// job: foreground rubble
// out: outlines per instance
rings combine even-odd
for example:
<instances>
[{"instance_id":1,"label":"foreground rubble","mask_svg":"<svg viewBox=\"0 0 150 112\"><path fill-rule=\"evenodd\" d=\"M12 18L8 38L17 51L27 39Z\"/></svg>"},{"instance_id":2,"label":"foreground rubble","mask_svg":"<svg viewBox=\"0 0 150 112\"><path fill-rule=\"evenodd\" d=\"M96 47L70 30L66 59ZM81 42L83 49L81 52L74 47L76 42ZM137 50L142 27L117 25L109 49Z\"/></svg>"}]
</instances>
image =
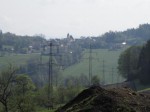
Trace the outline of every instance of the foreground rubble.
<instances>
[{"instance_id":1,"label":"foreground rubble","mask_svg":"<svg viewBox=\"0 0 150 112\"><path fill-rule=\"evenodd\" d=\"M57 110L56 112L150 112L150 96L146 94L144 94L138 93L128 88L118 88L108 89L104 89L99 86L93 86L83 91L76 97L71 101L62 107Z\"/></svg>"}]
</instances>

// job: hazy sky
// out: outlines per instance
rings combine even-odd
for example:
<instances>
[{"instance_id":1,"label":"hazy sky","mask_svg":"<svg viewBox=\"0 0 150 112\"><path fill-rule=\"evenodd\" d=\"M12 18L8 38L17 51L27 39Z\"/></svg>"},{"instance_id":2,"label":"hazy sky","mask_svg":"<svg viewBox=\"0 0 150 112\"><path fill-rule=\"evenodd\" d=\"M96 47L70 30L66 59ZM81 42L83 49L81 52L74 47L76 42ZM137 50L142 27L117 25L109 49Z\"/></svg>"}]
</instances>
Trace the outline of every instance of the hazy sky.
<instances>
[{"instance_id":1,"label":"hazy sky","mask_svg":"<svg viewBox=\"0 0 150 112\"><path fill-rule=\"evenodd\" d=\"M15 33L19 35L25 35L44 34L48 37L66 37L67 33L71 33L74 37L87 36L97 36L111 30L114 31L120 31L128 29L126 28L138 27L139 24L150 23L150 0L0 0L0 28L5 32L9 31L10 32Z\"/></svg>"}]
</instances>

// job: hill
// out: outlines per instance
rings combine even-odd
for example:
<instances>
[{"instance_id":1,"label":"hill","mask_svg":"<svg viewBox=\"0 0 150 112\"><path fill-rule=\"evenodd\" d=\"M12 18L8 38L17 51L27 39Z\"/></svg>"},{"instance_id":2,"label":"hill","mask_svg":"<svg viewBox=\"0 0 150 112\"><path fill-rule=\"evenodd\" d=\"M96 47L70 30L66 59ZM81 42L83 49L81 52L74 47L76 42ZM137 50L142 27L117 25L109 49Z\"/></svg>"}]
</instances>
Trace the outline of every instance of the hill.
<instances>
[{"instance_id":1,"label":"hill","mask_svg":"<svg viewBox=\"0 0 150 112\"><path fill-rule=\"evenodd\" d=\"M93 86L83 91L76 97L68 103L62 107L57 110L56 112L149 112L150 110L150 96L145 94L137 93L127 88L115 88L107 90L102 88L98 86Z\"/></svg>"},{"instance_id":2,"label":"hill","mask_svg":"<svg viewBox=\"0 0 150 112\"><path fill-rule=\"evenodd\" d=\"M124 49L117 50L113 51L109 51L108 49L94 49L92 55L92 74L93 76L97 76L99 77L101 82L105 82L105 84L107 84L120 82L124 79L119 75L118 74L118 70L117 68L118 64L118 60L119 56ZM82 75L89 76L89 51L87 48L83 53L82 57L79 62L75 64L70 66L63 71L63 76L66 77L71 76L80 77ZM105 74L105 80L103 77Z\"/></svg>"},{"instance_id":3,"label":"hill","mask_svg":"<svg viewBox=\"0 0 150 112\"><path fill-rule=\"evenodd\" d=\"M50 39L52 43L59 45L59 47L54 48L54 52L55 50L57 55L61 56L62 57L55 56L56 62L58 65L62 65L65 69L63 73L64 78L73 77L79 77L83 75L87 77L89 76L89 60L88 62L89 54L89 50L90 46L93 51L92 56L93 57L92 64L92 72L93 76L97 75L100 79L101 83L103 83L107 84L120 82L124 79L118 75L117 68L117 63L120 53L124 50L124 46L141 45L147 41L150 37L150 24L143 24L138 26L140 27L128 29L125 31L117 32L112 32L112 31L104 33L103 35L90 37L82 37L78 39L74 39L72 35L68 34L66 38L60 39ZM12 60L14 62L21 63L25 63L27 59L31 57L27 55L22 55L22 57L17 56L22 54L37 53L41 53L45 55L45 51L48 55L49 53L49 47L47 46L48 42L42 35L28 36L22 36L7 32L8 33L3 33L0 29L0 60L1 64L0 66L1 68L5 62L6 64L8 60ZM7 55L7 54L11 54L13 53L18 55L14 57L8 56ZM126 42L126 45L122 44ZM37 62L39 61L37 58Z\"/></svg>"}]
</instances>

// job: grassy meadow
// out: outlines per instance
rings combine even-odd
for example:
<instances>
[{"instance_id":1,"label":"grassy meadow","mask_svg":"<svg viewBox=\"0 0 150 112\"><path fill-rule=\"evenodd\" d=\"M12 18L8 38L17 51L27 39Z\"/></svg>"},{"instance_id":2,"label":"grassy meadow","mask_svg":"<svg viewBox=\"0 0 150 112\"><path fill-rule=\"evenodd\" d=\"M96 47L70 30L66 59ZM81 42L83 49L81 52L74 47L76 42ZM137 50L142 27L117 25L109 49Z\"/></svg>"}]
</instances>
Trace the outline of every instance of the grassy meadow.
<instances>
[{"instance_id":1,"label":"grassy meadow","mask_svg":"<svg viewBox=\"0 0 150 112\"><path fill-rule=\"evenodd\" d=\"M97 75L100 79L100 81L106 84L117 83L115 82L120 82L124 79L119 75L118 76L117 66L118 60L120 53L124 50L122 49L114 51L110 51L106 49L95 49L97 50L92 50L92 76L93 76ZM83 52L83 54L82 59L77 63L71 66L64 70L62 74L64 78L70 76L77 76L77 77L81 75L82 74L89 76L89 51L88 49ZM40 54L8 54L0 58L0 69L1 69L10 63L12 63L16 66L22 65L26 64L28 60L32 60L37 59L35 60L40 60ZM48 61L48 56L42 56L42 63L44 63Z\"/></svg>"},{"instance_id":2,"label":"grassy meadow","mask_svg":"<svg viewBox=\"0 0 150 112\"><path fill-rule=\"evenodd\" d=\"M106 49L95 49L97 50L92 50L92 74L93 76L96 75L99 77L101 82L105 82L105 84L109 84L113 83L120 82L125 79L123 79L120 75L118 75L117 65L118 67L118 60L120 53L124 50L122 49L114 51L110 51ZM63 71L63 75L64 77L71 76L80 76L82 74L89 76L89 50L85 50L83 54L83 58L81 59L79 63L76 64L69 67Z\"/></svg>"},{"instance_id":3,"label":"grassy meadow","mask_svg":"<svg viewBox=\"0 0 150 112\"><path fill-rule=\"evenodd\" d=\"M32 53L34 54L6 54L5 56L1 56L0 59L0 69L1 69L9 64L13 64L15 66L25 65L27 62L27 61L31 60L35 60L40 61L40 57L41 55L37 53ZM44 63L48 61L48 56L42 56L42 62Z\"/></svg>"}]
</instances>

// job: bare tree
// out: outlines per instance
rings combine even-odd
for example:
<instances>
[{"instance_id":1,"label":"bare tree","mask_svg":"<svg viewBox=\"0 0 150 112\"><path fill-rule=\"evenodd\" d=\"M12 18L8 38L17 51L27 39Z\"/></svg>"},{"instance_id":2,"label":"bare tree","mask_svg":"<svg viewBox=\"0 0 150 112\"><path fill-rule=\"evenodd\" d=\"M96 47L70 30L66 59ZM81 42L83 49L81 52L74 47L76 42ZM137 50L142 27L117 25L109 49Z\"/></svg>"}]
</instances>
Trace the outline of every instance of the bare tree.
<instances>
[{"instance_id":1,"label":"bare tree","mask_svg":"<svg viewBox=\"0 0 150 112\"><path fill-rule=\"evenodd\" d=\"M4 107L4 111L7 112L8 112L8 103L9 99L12 94L12 88L13 82L15 78L16 74L16 69L10 64L7 69L3 70L0 74L0 104L1 102Z\"/></svg>"}]
</instances>

